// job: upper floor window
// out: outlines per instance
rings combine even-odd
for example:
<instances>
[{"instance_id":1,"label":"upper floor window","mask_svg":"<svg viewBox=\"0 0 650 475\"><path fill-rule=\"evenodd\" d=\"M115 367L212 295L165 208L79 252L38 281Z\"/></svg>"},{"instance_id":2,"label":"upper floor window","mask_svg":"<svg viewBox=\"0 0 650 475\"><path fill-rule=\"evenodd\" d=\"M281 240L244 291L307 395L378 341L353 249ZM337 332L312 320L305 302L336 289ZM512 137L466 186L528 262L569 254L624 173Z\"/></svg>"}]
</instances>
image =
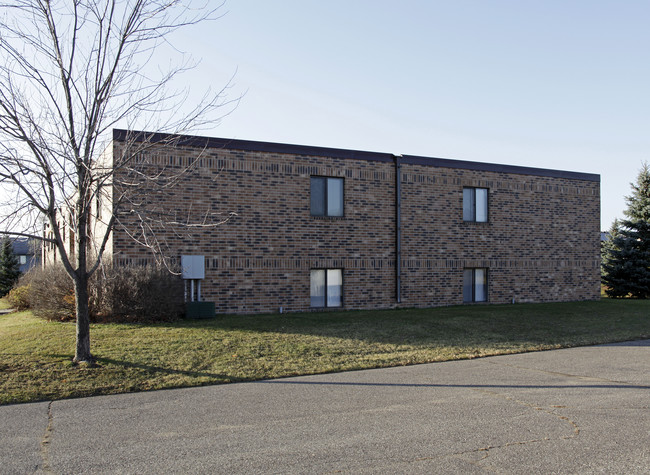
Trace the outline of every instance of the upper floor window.
<instances>
[{"instance_id":1,"label":"upper floor window","mask_svg":"<svg viewBox=\"0 0 650 475\"><path fill-rule=\"evenodd\" d=\"M488 288L488 273L486 268L469 268L464 269L463 288L463 303L483 302L487 302Z\"/></svg>"},{"instance_id":2,"label":"upper floor window","mask_svg":"<svg viewBox=\"0 0 650 475\"><path fill-rule=\"evenodd\" d=\"M317 177L311 177L311 216L343 216L344 210L343 198L344 182L343 178Z\"/></svg>"},{"instance_id":3,"label":"upper floor window","mask_svg":"<svg viewBox=\"0 0 650 475\"><path fill-rule=\"evenodd\" d=\"M342 297L343 275L342 269L311 269L310 284L311 307L341 307L342 303Z\"/></svg>"},{"instance_id":4,"label":"upper floor window","mask_svg":"<svg viewBox=\"0 0 650 475\"><path fill-rule=\"evenodd\" d=\"M463 221L482 222L488 222L488 188L463 188Z\"/></svg>"}]
</instances>

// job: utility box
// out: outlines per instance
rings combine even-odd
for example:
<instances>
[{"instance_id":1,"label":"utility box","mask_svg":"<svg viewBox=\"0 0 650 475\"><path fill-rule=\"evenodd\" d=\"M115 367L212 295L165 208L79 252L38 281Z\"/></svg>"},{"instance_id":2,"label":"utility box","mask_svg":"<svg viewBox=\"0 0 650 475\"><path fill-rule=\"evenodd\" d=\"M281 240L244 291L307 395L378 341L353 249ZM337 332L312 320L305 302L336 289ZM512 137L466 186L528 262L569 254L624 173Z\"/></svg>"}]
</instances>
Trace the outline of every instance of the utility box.
<instances>
[{"instance_id":1,"label":"utility box","mask_svg":"<svg viewBox=\"0 0 650 475\"><path fill-rule=\"evenodd\" d=\"M182 279L190 279L194 280L199 279L205 279L205 271L204 256L200 255L182 255L181 257Z\"/></svg>"},{"instance_id":2,"label":"utility box","mask_svg":"<svg viewBox=\"0 0 650 475\"><path fill-rule=\"evenodd\" d=\"M186 302L186 318L193 319L201 319L214 318L216 317L215 306L215 302L197 301L192 302Z\"/></svg>"}]
</instances>

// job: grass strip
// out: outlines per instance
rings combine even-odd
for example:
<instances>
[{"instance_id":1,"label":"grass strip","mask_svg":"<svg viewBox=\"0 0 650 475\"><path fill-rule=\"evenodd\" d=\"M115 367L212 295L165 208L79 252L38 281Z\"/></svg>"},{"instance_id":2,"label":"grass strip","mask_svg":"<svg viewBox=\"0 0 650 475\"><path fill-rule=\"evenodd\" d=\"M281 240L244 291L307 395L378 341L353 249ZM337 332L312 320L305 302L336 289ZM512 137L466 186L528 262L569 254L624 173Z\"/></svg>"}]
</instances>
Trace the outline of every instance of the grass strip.
<instances>
[{"instance_id":1,"label":"grass strip","mask_svg":"<svg viewBox=\"0 0 650 475\"><path fill-rule=\"evenodd\" d=\"M601 299L601 301L539 304L457 306L441 308L238 316L222 316L212 320L185 320L169 324L93 324L91 330L92 348L98 367L72 366L75 332L74 324L47 322L25 312L0 316L0 404L13 403L253 380L310 374L424 363L612 342L650 337L650 301Z\"/></svg>"}]
</instances>

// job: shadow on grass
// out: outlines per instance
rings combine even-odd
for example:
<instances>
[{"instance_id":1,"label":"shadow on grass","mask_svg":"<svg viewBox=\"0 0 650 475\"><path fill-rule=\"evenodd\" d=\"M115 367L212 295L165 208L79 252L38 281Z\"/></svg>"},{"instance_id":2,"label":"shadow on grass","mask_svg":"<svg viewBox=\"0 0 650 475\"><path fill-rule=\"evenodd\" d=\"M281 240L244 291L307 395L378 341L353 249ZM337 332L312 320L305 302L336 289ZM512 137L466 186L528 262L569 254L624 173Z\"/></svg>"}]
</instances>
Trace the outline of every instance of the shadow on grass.
<instances>
[{"instance_id":1,"label":"shadow on grass","mask_svg":"<svg viewBox=\"0 0 650 475\"><path fill-rule=\"evenodd\" d=\"M468 305L422 309L362 310L242 315L220 315L213 319L197 320L182 320L149 324L124 324L139 328L169 328L196 330L214 335L215 341L223 337L217 332L270 333L351 340L373 344L408 345L432 347L466 347L481 346L493 348L514 347L539 349L552 346L580 346L650 337L650 301L604 299L597 301L525 304Z\"/></svg>"},{"instance_id":2,"label":"shadow on grass","mask_svg":"<svg viewBox=\"0 0 650 475\"><path fill-rule=\"evenodd\" d=\"M225 315L209 320L182 320L173 326L209 330L268 332L354 339L375 343L401 344L406 343L419 343L449 345L470 345L479 342L497 344L565 344L573 342L582 344L650 337L650 301L616 301L607 299L599 301L504 305L483 305L442 307L426 309L408 309L368 311L362 310L349 311L246 315Z\"/></svg>"}]
</instances>

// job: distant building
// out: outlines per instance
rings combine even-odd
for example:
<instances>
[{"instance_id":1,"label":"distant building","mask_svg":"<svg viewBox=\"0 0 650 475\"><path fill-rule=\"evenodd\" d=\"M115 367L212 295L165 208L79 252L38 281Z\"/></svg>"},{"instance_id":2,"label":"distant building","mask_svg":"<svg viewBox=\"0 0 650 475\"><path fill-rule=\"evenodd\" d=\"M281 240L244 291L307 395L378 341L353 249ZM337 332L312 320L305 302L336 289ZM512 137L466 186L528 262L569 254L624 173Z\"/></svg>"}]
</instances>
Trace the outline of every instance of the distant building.
<instances>
[{"instance_id":1,"label":"distant building","mask_svg":"<svg viewBox=\"0 0 650 475\"><path fill-rule=\"evenodd\" d=\"M14 254L16 254L19 260L21 273L25 273L34 266L40 265L41 260L40 241L21 237L12 239L13 248Z\"/></svg>"}]
</instances>

